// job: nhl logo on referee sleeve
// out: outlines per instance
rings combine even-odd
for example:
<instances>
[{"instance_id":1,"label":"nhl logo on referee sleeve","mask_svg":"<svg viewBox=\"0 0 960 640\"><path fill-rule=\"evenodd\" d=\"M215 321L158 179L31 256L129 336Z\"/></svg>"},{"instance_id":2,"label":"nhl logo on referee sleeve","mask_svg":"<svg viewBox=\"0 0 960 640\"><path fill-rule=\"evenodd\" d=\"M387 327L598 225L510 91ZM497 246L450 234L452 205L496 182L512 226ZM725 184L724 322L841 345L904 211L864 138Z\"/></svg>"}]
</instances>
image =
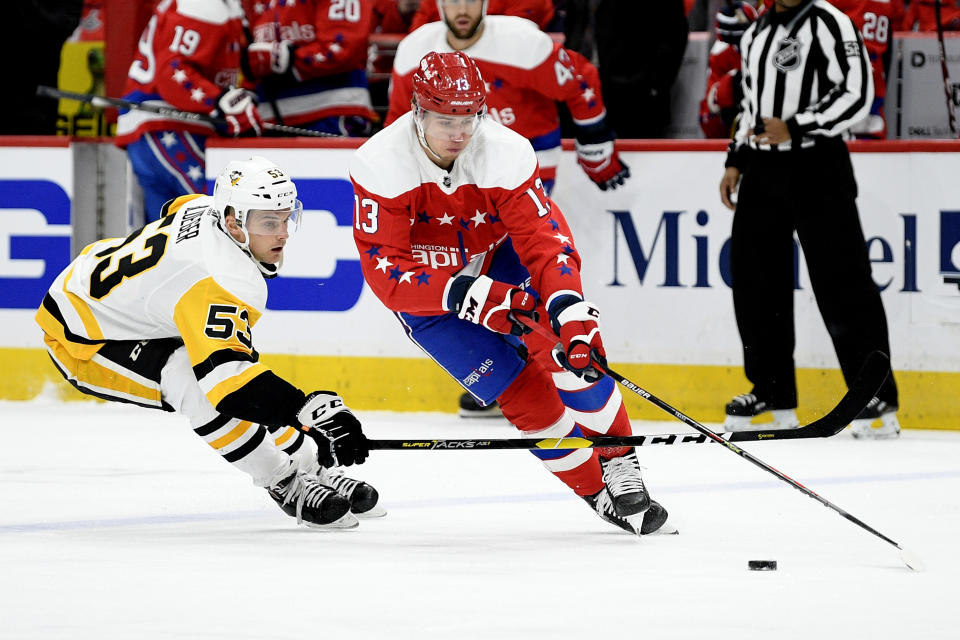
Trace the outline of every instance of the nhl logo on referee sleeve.
<instances>
[{"instance_id":1,"label":"nhl logo on referee sleeve","mask_svg":"<svg viewBox=\"0 0 960 640\"><path fill-rule=\"evenodd\" d=\"M860 57L860 47L858 41L844 41L843 44L846 57Z\"/></svg>"},{"instance_id":2,"label":"nhl logo on referee sleeve","mask_svg":"<svg viewBox=\"0 0 960 640\"><path fill-rule=\"evenodd\" d=\"M798 38L787 37L780 40L777 44L777 50L773 59L774 65L781 71L785 72L797 69L801 63L801 43Z\"/></svg>"}]
</instances>

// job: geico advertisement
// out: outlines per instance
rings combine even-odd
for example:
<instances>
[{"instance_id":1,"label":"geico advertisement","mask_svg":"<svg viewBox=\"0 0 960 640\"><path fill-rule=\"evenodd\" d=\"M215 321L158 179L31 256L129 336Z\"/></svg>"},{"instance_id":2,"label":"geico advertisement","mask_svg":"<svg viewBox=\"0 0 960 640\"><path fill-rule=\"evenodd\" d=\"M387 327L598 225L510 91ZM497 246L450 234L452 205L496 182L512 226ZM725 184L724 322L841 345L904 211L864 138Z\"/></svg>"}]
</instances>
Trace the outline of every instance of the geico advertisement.
<instances>
[{"instance_id":1,"label":"geico advertisement","mask_svg":"<svg viewBox=\"0 0 960 640\"><path fill-rule=\"evenodd\" d=\"M723 154L703 152L624 153L633 174L625 188L603 194L580 171L571 152L563 155L554 198L569 220L583 260L585 294L601 308L605 344L614 361L740 365L741 357L729 286L728 247L732 214L719 203L717 187L722 172ZM208 150L208 177L212 179L229 160L263 154L284 167L295 179L306 210L303 227L289 240L282 276L270 282L269 310L254 330L259 351L330 355L419 356L419 350L407 341L397 322L364 284L352 238L354 206L347 170L352 149L212 148ZM894 365L903 370L960 371L960 290L944 279L960 274L960 198L953 187L960 163L953 154L854 154L861 195L859 201L875 281L881 287L890 325ZM4 308L35 308L48 284L69 259L68 217L36 213L36 208L51 198L49 190L36 199L24 194L34 210L33 225L11 227L4 216L0 288ZM801 250L795 248L798 271L796 282L797 365L835 368L837 362L806 277ZM2 191L3 207L21 213L23 206L5 185ZM51 163L42 162L30 178L49 182ZM4 164L13 164L4 148Z\"/></svg>"},{"instance_id":2,"label":"geico advertisement","mask_svg":"<svg viewBox=\"0 0 960 640\"><path fill-rule=\"evenodd\" d=\"M17 347L42 347L41 332L33 322L33 314L56 275L69 264L71 256L71 197L73 192L72 153L68 146L51 148L39 147L0 147L0 327L0 346Z\"/></svg>"}]
</instances>

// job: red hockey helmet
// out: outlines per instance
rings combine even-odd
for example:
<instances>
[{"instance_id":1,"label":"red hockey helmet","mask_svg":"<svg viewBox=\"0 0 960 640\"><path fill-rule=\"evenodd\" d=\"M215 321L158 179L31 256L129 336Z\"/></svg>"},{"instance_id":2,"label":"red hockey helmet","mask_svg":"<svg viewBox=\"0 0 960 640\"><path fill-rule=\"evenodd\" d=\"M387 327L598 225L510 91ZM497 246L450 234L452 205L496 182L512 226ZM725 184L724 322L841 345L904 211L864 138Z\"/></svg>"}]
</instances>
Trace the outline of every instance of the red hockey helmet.
<instances>
[{"instance_id":1,"label":"red hockey helmet","mask_svg":"<svg viewBox=\"0 0 960 640\"><path fill-rule=\"evenodd\" d=\"M413 76L413 95L418 107L425 110L448 115L463 116L476 114L482 112L486 95L485 84L475 62L460 50L452 53L443 53L431 52L422 58L419 68Z\"/></svg>"}]
</instances>

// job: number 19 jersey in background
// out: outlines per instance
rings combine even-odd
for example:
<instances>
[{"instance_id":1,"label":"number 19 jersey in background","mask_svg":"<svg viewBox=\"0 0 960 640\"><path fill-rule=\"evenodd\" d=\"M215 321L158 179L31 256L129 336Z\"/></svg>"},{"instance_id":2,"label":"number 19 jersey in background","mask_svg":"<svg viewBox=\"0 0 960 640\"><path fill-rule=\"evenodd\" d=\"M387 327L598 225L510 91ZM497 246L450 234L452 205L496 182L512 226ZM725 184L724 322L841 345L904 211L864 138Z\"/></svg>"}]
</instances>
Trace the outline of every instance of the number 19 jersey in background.
<instances>
[{"instance_id":1,"label":"number 19 jersey in background","mask_svg":"<svg viewBox=\"0 0 960 640\"><path fill-rule=\"evenodd\" d=\"M209 196L190 195L172 201L166 216L139 229L125 239L103 239L88 246L54 281L35 318L48 336L65 347L70 356L82 361L91 359L107 341L148 340L179 337L183 341L201 387L213 405L266 370L253 347L251 329L264 312L267 296L266 284L257 266L220 227Z\"/></svg>"}]
</instances>

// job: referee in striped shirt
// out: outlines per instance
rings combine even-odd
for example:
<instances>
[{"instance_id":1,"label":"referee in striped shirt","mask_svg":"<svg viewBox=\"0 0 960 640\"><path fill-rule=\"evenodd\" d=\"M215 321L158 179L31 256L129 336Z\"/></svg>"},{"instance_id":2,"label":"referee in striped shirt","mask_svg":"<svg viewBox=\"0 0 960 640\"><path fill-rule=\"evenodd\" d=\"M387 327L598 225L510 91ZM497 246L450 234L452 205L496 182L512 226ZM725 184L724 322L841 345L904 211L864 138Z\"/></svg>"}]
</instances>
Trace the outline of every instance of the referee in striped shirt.
<instances>
[{"instance_id":1,"label":"referee in striped shirt","mask_svg":"<svg viewBox=\"0 0 960 640\"><path fill-rule=\"evenodd\" d=\"M847 383L851 383L868 354L875 348L890 354L886 317L877 286L873 280L856 203L857 187L845 140L851 127L868 114L873 98L871 66L860 33L849 18L825 0L779 0L747 30L741 41L743 98L738 126L730 145L720 189L722 202L734 212L730 253L735 314L743 346L745 372L754 389L727 404L728 430L736 420L773 410L789 410L797 407L794 361L794 231L803 250L812 287ZM869 410L876 414L896 412L898 401L896 387L891 374Z\"/></svg>"}]
</instances>

